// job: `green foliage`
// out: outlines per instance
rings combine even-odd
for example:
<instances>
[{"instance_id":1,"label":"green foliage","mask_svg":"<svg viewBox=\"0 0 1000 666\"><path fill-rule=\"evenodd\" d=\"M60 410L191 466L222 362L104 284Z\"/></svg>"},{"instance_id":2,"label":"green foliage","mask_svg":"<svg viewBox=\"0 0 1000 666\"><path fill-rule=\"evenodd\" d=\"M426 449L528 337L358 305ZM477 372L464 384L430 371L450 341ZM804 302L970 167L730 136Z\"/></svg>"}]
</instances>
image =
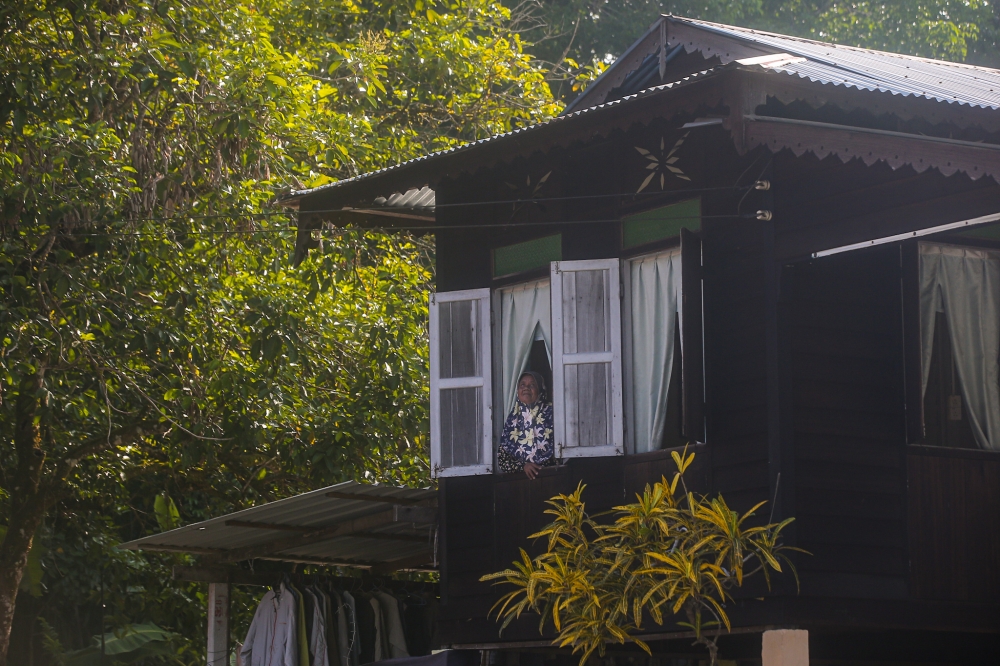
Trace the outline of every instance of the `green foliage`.
<instances>
[{"instance_id":1,"label":"green foliage","mask_svg":"<svg viewBox=\"0 0 1000 666\"><path fill-rule=\"evenodd\" d=\"M148 657L171 655L177 653L173 643L179 636L163 629L152 623L136 625L128 625L115 631L106 633L102 636L94 636L89 647L63 655L61 661L63 666L99 666L103 664L126 664L135 662Z\"/></svg>"},{"instance_id":2,"label":"green foliage","mask_svg":"<svg viewBox=\"0 0 1000 666\"><path fill-rule=\"evenodd\" d=\"M172 498L164 492L156 496L154 503L154 512L159 527L161 531L167 531L175 528L180 525L180 514Z\"/></svg>"},{"instance_id":3,"label":"green foliage","mask_svg":"<svg viewBox=\"0 0 1000 666\"><path fill-rule=\"evenodd\" d=\"M729 508L721 496L709 499L688 491L682 477L695 458L686 451L671 453L678 470L672 478L646 487L635 503L615 507L613 523L597 522L585 512L582 483L571 495L559 495L548 502L553 508L545 511L556 519L532 538L547 538L547 550L533 559L522 549L522 560L509 569L482 577L515 586L496 603L504 627L525 612L534 611L540 615L539 632L551 620L559 647L571 646L583 665L595 650L603 657L606 643L633 641L649 653L649 647L635 635L647 617L661 626L667 617L681 615L686 621L677 622L695 633L695 643L707 646L714 666L717 650L715 640L723 628L731 628L725 606L734 587L742 586L745 580L760 572L770 588L771 574L782 572L782 562L795 571L785 552L794 549L780 544L780 533L793 519L755 527L746 524L763 502L741 516Z\"/></svg>"},{"instance_id":4,"label":"green foliage","mask_svg":"<svg viewBox=\"0 0 1000 666\"><path fill-rule=\"evenodd\" d=\"M198 587L170 581L169 567L191 558L116 553L114 543L348 478L419 486L428 484L426 293L432 286L433 239L357 231L327 232L321 247L293 268L294 216L270 206L279 191L321 184L548 117L556 111L542 73L523 51L507 10L486 0L449 3L270 0L89 0L56 4L11 0L0 11L0 356L0 522L24 525L44 542L42 593L59 601L44 612L70 650L107 626L95 609L102 580L108 591L110 627L150 621L179 632L178 650L185 663L200 662L203 603ZM0 566L13 566L27 545L0 541Z\"/></svg>"}]
</instances>

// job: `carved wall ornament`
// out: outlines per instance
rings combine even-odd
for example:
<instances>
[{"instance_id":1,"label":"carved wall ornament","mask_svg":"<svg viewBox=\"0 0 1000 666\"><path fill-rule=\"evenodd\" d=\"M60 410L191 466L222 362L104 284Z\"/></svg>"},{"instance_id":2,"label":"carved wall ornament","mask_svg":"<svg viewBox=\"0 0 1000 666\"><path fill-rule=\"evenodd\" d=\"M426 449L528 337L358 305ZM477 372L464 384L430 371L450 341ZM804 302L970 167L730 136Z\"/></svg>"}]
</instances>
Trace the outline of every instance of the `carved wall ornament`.
<instances>
[{"instance_id":1,"label":"carved wall ornament","mask_svg":"<svg viewBox=\"0 0 1000 666\"><path fill-rule=\"evenodd\" d=\"M509 182L504 183L512 192L512 196L515 200L512 205L512 218L529 204L533 205L543 212L545 211L545 207L542 203L530 201L540 196L539 195L544 185L553 172L550 170L533 183L530 174L526 177L525 185L519 186Z\"/></svg>"},{"instance_id":2,"label":"carved wall ornament","mask_svg":"<svg viewBox=\"0 0 1000 666\"><path fill-rule=\"evenodd\" d=\"M687 181L692 180L676 164L680 158L676 153L691 132L687 132L680 137L669 151L665 151L665 139L661 137L659 148L652 151L636 146L635 149L649 161L645 169L652 171L646 177L636 192L642 192L658 174L661 190L665 188L666 177L668 173L676 178Z\"/></svg>"}]
</instances>

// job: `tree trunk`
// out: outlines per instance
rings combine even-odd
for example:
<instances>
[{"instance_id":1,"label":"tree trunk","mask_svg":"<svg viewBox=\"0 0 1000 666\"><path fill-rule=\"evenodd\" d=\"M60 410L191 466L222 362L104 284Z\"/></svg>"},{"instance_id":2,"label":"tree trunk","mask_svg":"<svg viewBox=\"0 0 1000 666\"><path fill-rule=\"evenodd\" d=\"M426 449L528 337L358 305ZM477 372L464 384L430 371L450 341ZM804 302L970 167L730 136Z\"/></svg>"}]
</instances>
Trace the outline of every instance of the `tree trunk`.
<instances>
[{"instance_id":1,"label":"tree trunk","mask_svg":"<svg viewBox=\"0 0 1000 666\"><path fill-rule=\"evenodd\" d=\"M45 458L41 445L40 429L35 419L39 406L37 395L44 381L44 370L21 381L16 407L15 449L17 453L17 467L10 496L10 514L6 534L0 545L0 666L7 666L7 655L18 589L25 569L32 542L45 514L46 506L46 495L40 484Z\"/></svg>"},{"instance_id":2,"label":"tree trunk","mask_svg":"<svg viewBox=\"0 0 1000 666\"><path fill-rule=\"evenodd\" d=\"M5 537L0 547L0 666L6 666L7 661L6 657L10 640L10 632L14 615L16 598L26 565L33 538L44 516L44 503L41 498L36 496L33 502L23 510L13 514Z\"/></svg>"}]
</instances>

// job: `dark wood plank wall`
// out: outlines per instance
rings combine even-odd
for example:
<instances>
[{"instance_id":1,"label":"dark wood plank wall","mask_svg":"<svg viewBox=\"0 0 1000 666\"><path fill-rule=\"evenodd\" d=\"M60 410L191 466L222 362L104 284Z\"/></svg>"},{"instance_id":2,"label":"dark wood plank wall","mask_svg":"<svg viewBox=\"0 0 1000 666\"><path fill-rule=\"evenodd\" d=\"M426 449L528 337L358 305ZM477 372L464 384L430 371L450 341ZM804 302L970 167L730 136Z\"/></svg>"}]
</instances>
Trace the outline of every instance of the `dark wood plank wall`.
<instances>
[{"instance_id":1,"label":"dark wood plank wall","mask_svg":"<svg viewBox=\"0 0 1000 666\"><path fill-rule=\"evenodd\" d=\"M898 247L889 246L801 263L785 271L782 288L787 294L792 362L796 513L798 545L813 554L798 558L803 595L863 598L905 598L907 590L904 433L904 407L902 397L902 333Z\"/></svg>"},{"instance_id":2,"label":"dark wood plank wall","mask_svg":"<svg viewBox=\"0 0 1000 666\"><path fill-rule=\"evenodd\" d=\"M924 212L935 221L995 211L1000 203L1000 190L993 185L926 174L783 154L775 158L777 213L773 226L746 219L715 218L734 213L739 196L705 194L703 229L708 446L700 449L695 475L706 491L721 492L735 509L746 509L774 493L774 413L769 414L769 372L791 374L788 390L780 393L781 451L792 452L782 464L792 470L789 507L798 520L791 540L815 554L799 558L803 594L746 617L780 622L816 616L830 603L907 603L907 599L984 601L997 598L998 551L998 461L907 453L905 437L898 247L886 247L809 262L808 252L915 226L914 216ZM527 538L549 519L542 512L547 498L586 482L588 506L594 512L631 499L645 485L673 472L673 461L659 453L608 460L577 460L547 473L539 483L508 476L442 479L442 600L440 636L443 645L497 642L499 625L486 615L500 591L477 581L481 575L507 567L523 546L534 552ZM506 229L458 230L437 235L439 290L492 286L489 248L562 231L565 260L613 256L621 251L617 224L545 225L513 235ZM549 195L602 192L601 170L573 168L573 150L545 157L556 168ZM457 180L439 192L442 202L509 196L499 185L514 177L499 168ZM524 212L524 220L614 218L620 209L606 201L592 205L568 201ZM630 136L588 146L587 163L602 162L620 171L635 138ZM781 363L768 356L769 304L779 288ZM538 640L536 618L509 626L503 641ZM475 219L493 223L512 221L511 211L498 207L477 209ZM734 182L752 157L727 163L732 173L705 182ZM470 214L459 209L441 209L438 219L461 224ZM750 200L740 210L753 210L762 202ZM959 542L955 550L940 544L943 540ZM549 169L530 169L535 179ZM524 173L525 163L509 172Z\"/></svg>"},{"instance_id":3,"label":"dark wood plank wall","mask_svg":"<svg viewBox=\"0 0 1000 666\"><path fill-rule=\"evenodd\" d=\"M1000 455L989 452L931 447L911 447L907 460L909 484L909 543L912 596L919 599L996 603L1000 595Z\"/></svg>"},{"instance_id":4,"label":"dark wood plank wall","mask_svg":"<svg viewBox=\"0 0 1000 666\"><path fill-rule=\"evenodd\" d=\"M482 575L507 568L520 557L521 547L533 556L546 546L542 540L534 541L528 538L552 520L544 513L549 499L560 493L571 493L580 482L586 485L583 496L589 513L596 514L627 501L634 501L635 494L664 477L671 479L676 468L668 450L626 457L570 460L566 465L545 469L539 478L532 481L520 474L446 478L440 480L441 505L446 508L442 518L446 521L442 543L442 595L439 622L439 639L443 645L496 643L500 639L498 622L488 616L491 607L503 593L504 587L477 582ZM708 492L710 467L705 446L697 446L695 462L685 475L686 484L693 492ZM539 641L537 615L513 622L504 632L502 641Z\"/></svg>"},{"instance_id":5,"label":"dark wood plank wall","mask_svg":"<svg viewBox=\"0 0 1000 666\"><path fill-rule=\"evenodd\" d=\"M968 590L972 578L989 590L1000 562L995 543L1000 537L1000 521L972 523L986 515L981 507L997 500L983 485L994 469L987 461L956 458L937 459L906 446L905 399L900 247L893 245L808 261L809 252L931 224L971 217L1000 208L1000 188L984 179L973 183L960 175L947 178L932 170L918 175L906 167L894 172L884 165L841 164L838 158L793 157L784 153L776 157L778 209L776 244L778 259L790 263L783 273L782 287L790 330L796 488L797 545L815 553L798 559L805 596L891 599L986 600ZM927 622L940 625L944 618L927 615Z\"/></svg>"}]
</instances>

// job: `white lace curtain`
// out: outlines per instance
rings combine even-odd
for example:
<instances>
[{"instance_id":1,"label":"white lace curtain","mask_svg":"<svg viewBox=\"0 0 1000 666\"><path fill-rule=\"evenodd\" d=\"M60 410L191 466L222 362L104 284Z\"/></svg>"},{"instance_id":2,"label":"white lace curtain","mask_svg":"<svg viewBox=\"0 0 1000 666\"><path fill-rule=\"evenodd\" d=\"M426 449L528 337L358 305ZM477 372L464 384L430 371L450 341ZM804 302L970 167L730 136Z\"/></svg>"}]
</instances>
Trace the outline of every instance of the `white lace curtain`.
<instances>
[{"instance_id":1,"label":"white lace curtain","mask_svg":"<svg viewBox=\"0 0 1000 666\"><path fill-rule=\"evenodd\" d=\"M922 243L920 247L920 291L922 362L922 395L926 393L932 354L936 314L943 312L950 331L957 374L972 431L979 446L989 450L1000 450L1000 367L1000 254L970 248Z\"/></svg>"},{"instance_id":2,"label":"white lace curtain","mask_svg":"<svg viewBox=\"0 0 1000 666\"><path fill-rule=\"evenodd\" d=\"M632 381L633 442L636 454L660 448L666 425L667 400L675 354L675 328L678 322L681 293L681 254L678 250L630 261Z\"/></svg>"},{"instance_id":3,"label":"white lace curtain","mask_svg":"<svg viewBox=\"0 0 1000 666\"><path fill-rule=\"evenodd\" d=\"M518 286L500 291L501 305L501 335L502 395L505 407L504 418L516 402L516 381L527 367L532 344L537 340L543 340L551 363L551 348L550 285L547 280Z\"/></svg>"}]
</instances>

